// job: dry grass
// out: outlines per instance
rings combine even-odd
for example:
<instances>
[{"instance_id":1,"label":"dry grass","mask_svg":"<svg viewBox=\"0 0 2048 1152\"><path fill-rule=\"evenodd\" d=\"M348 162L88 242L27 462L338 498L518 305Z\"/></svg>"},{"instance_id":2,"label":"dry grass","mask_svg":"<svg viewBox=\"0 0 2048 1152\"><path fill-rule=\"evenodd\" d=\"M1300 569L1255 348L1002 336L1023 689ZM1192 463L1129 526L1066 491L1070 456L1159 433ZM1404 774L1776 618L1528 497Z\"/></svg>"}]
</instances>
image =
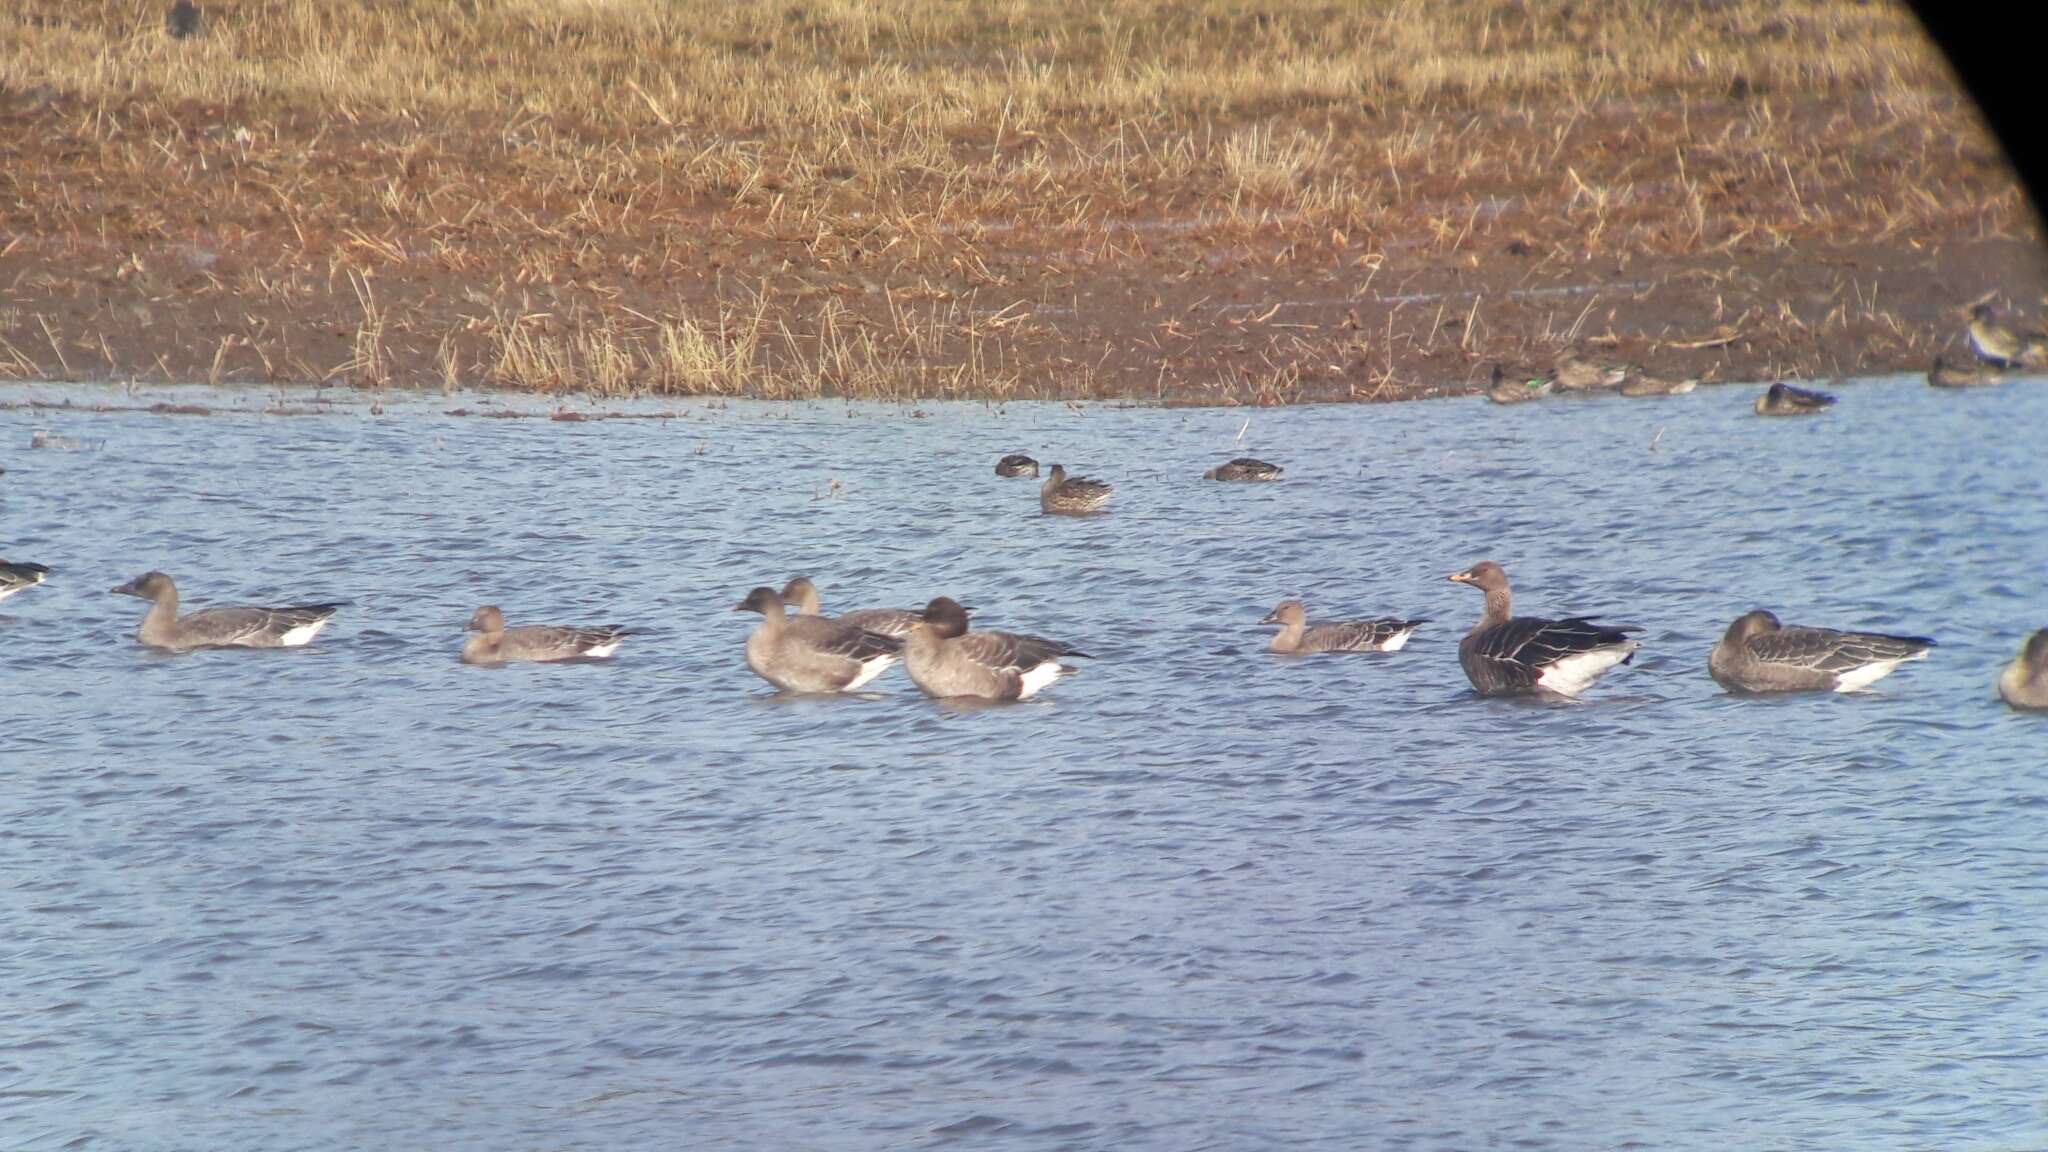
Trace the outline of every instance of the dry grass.
<instances>
[{"instance_id":1,"label":"dry grass","mask_svg":"<svg viewBox=\"0 0 2048 1152\"><path fill-rule=\"evenodd\" d=\"M1127 293L1138 303L1249 265L1378 269L1417 258L1474 270L1519 238L1539 269L1646 259L1740 261L1814 241L1909 245L1967 237L2032 235L2025 207L1909 14L1896 4L1809 0L1368 3L1127 0L774 0L713 4L644 0L210 0L200 38L169 40L157 0L24 0L0 15L0 110L18 130L0 135L0 230L43 246L5 303L20 319L0 328L0 373L66 372L123 356L99 339L119 318L44 340L49 299L78 293L51 248L103 255L142 310L213 301L202 372L385 382L482 382L555 391L915 395L1154 390L1167 361L1094 346L1081 287L1114 268L1167 287ZM1282 341L1221 373L1246 398L1283 395L1349 345L1291 354ZM1434 318L1394 305L1385 338L1343 337L1392 382L1398 356L1439 347ZM1454 342L1468 358L1495 352L1465 329Z\"/></svg>"}]
</instances>

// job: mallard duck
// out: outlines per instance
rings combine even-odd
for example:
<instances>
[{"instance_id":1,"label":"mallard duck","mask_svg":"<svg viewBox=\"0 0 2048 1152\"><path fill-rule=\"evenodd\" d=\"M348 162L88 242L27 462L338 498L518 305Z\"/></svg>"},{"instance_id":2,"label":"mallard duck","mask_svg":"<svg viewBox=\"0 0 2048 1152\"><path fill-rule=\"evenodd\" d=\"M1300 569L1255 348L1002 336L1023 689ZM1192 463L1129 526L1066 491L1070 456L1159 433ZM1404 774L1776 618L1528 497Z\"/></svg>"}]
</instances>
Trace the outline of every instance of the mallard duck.
<instances>
[{"instance_id":1,"label":"mallard duck","mask_svg":"<svg viewBox=\"0 0 2048 1152\"><path fill-rule=\"evenodd\" d=\"M1111 495L1110 484L1086 478L1068 478L1062 465L1052 464L1049 477L1041 487L1041 510L1047 514L1080 515L1096 512L1106 505Z\"/></svg>"},{"instance_id":2,"label":"mallard duck","mask_svg":"<svg viewBox=\"0 0 2048 1152\"><path fill-rule=\"evenodd\" d=\"M1283 468L1254 458L1239 457L1204 472L1204 479L1222 481L1274 481L1280 478Z\"/></svg>"},{"instance_id":3,"label":"mallard duck","mask_svg":"<svg viewBox=\"0 0 2048 1152\"><path fill-rule=\"evenodd\" d=\"M1754 409L1757 414L1769 416L1784 416L1817 413L1836 403L1836 397L1830 394L1781 383L1773 383L1755 402Z\"/></svg>"}]
</instances>

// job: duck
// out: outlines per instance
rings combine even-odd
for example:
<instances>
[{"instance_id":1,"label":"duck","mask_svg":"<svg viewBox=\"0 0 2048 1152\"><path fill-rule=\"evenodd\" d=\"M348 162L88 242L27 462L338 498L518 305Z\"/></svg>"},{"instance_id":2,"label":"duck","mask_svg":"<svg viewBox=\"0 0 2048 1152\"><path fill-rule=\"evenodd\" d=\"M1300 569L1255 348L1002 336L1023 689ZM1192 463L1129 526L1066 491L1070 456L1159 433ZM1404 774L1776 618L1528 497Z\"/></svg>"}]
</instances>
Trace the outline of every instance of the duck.
<instances>
[{"instance_id":1,"label":"duck","mask_svg":"<svg viewBox=\"0 0 2048 1152\"><path fill-rule=\"evenodd\" d=\"M1039 473L1039 466L1036 460L1025 454L1010 454L1001 458L995 466L995 475L1002 477L1037 477Z\"/></svg>"},{"instance_id":2,"label":"duck","mask_svg":"<svg viewBox=\"0 0 2048 1152\"><path fill-rule=\"evenodd\" d=\"M2000 367L2020 367L2035 368L2048 367L2048 336L2038 331L2014 326L2005 322L1989 302L1979 302L1971 308L1968 329L1969 342L1973 351L1982 361Z\"/></svg>"},{"instance_id":3,"label":"duck","mask_svg":"<svg viewBox=\"0 0 2048 1152\"><path fill-rule=\"evenodd\" d=\"M1795 625L1785 626L1773 612L1760 609L1746 613L1732 622L1709 656L1708 672L1724 689L1736 693L1808 691L1855 692L1893 672L1901 663L1924 658L1936 642L1930 638L1844 631Z\"/></svg>"},{"instance_id":4,"label":"duck","mask_svg":"<svg viewBox=\"0 0 2048 1152\"><path fill-rule=\"evenodd\" d=\"M2002 673L1998 682L1999 695L2011 708L2031 710L2048 709L2048 627L2036 631L2027 639L2020 654Z\"/></svg>"},{"instance_id":5,"label":"duck","mask_svg":"<svg viewBox=\"0 0 2048 1152\"><path fill-rule=\"evenodd\" d=\"M38 564L26 562L12 562L0 560L0 601L28 588L45 582L50 571L48 567Z\"/></svg>"},{"instance_id":6,"label":"duck","mask_svg":"<svg viewBox=\"0 0 2048 1152\"><path fill-rule=\"evenodd\" d=\"M1062 464L1052 464L1049 476L1041 488L1041 506L1044 514L1083 515L1098 511L1107 504L1111 494L1111 486L1106 483L1083 477L1068 478Z\"/></svg>"},{"instance_id":7,"label":"duck","mask_svg":"<svg viewBox=\"0 0 2048 1152\"><path fill-rule=\"evenodd\" d=\"M906 636L921 614L917 609L867 609L842 613L833 619L881 635L898 638ZM780 594L786 606L794 606L800 616L818 616L822 614L819 594L813 582L808 577L797 577L787 582Z\"/></svg>"},{"instance_id":8,"label":"duck","mask_svg":"<svg viewBox=\"0 0 2048 1152\"><path fill-rule=\"evenodd\" d=\"M1552 381L1546 378L1521 379L1508 377L1500 364L1496 363L1491 370L1489 386L1485 394L1488 400L1496 404L1512 404L1530 401L1549 395L1553 386Z\"/></svg>"},{"instance_id":9,"label":"duck","mask_svg":"<svg viewBox=\"0 0 2048 1152\"><path fill-rule=\"evenodd\" d=\"M1301 654L1325 652L1395 652L1404 648L1411 636L1428 618L1404 619L1389 617L1360 619L1307 625L1305 606L1298 600L1281 601L1259 624L1280 624L1281 629L1268 646L1270 651L1283 654Z\"/></svg>"},{"instance_id":10,"label":"duck","mask_svg":"<svg viewBox=\"0 0 2048 1152\"><path fill-rule=\"evenodd\" d=\"M594 627L537 626L507 627L501 609L493 604L477 608L467 627L473 634L464 643L460 659L463 664L492 665L515 662L553 662L610 658L630 632L617 625Z\"/></svg>"},{"instance_id":11,"label":"duck","mask_svg":"<svg viewBox=\"0 0 2048 1152\"><path fill-rule=\"evenodd\" d=\"M1677 378L1652 375L1632 366L1620 388L1621 395L1631 397L1637 397L1686 394L1692 392L1700 382L1699 378Z\"/></svg>"},{"instance_id":12,"label":"duck","mask_svg":"<svg viewBox=\"0 0 2048 1152\"><path fill-rule=\"evenodd\" d=\"M2007 380L2007 373L1996 366L1985 364L1961 364L1937 354L1928 373L1928 384L1933 387L1955 389L1995 386L2002 384Z\"/></svg>"},{"instance_id":13,"label":"duck","mask_svg":"<svg viewBox=\"0 0 2048 1152\"><path fill-rule=\"evenodd\" d=\"M1554 362L1551 378L1559 388L1569 392L1609 390L1621 386L1627 377L1626 366L1601 365L1580 358L1572 352L1560 353Z\"/></svg>"},{"instance_id":14,"label":"duck","mask_svg":"<svg viewBox=\"0 0 2048 1152\"><path fill-rule=\"evenodd\" d=\"M873 680L901 657L902 641L820 616L787 616L783 599L773 588L757 587L731 610L758 612L764 618L747 639L745 651L748 668L783 691L802 693L828 693L853 691Z\"/></svg>"},{"instance_id":15,"label":"duck","mask_svg":"<svg viewBox=\"0 0 2048 1152\"><path fill-rule=\"evenodd\" d=\"M109 591L114 594L130 595L154 602L136 633L140 644L167 651L180 652L203 648L287 648L307 645L330 621L344 602L336 602L280 607L222 606L179 616L179 593L171 576L159 571L151 571Z\"/></svg>"},{"instance_id":16,"label":"duck","mask_svg":"<svg viewBox=\"0 0 2048 1152\"><path fill-rule=\"evenodd\" d=\"M1616 665L1630 663L1641 643L1627 634L1642 631L1638 626L1604 626L1585 616L1556 619L1512 616L1510 583L1502 566L1489 560L1448 576L1449 581L1471 584L1485 592L1485 612L1459 645L1460 662L1475 690L1487 696L1548 692L1574 699Z\"/></svg>"},{"instance_id":17,"label":"duck","mask_svg":"<svg viewBox=\"0 0 2048 1152\"><path fill-rule=\"evenodd\" d=\"M1203 479L1221 481L1277 481L1285 469L1280 466L1249 457L1239 457L1204 472Z\"/></svg>"},{"instance_id":18,"label":"duck","mask_svg":"<svg viewBox=\"0 0 2048 1152\"><path fill-rule=\"evenodd\" d=\"M1787 416L1819 412L1836 403L1836 397L1830 394L1798 387L1780 382L1772 384L1755 402L1754 409L1757 414L1771 416Z\"/></svg>"},{"instance_id":19,"label":"duck","mask_svg":"<svg viewBox=\"0 0 2048 1152\"><path fill-rule=\"evenodd\" d=\"M1025 700L1076 669L1061 662L1061 658L1087 658L1089 654L1066 644L1034 636L997 631L968 632L969 611L948 596L931 599L904 644L906 670L920 689L933 698L971 698L994 701Z\"/></svg>"}]
</instances>

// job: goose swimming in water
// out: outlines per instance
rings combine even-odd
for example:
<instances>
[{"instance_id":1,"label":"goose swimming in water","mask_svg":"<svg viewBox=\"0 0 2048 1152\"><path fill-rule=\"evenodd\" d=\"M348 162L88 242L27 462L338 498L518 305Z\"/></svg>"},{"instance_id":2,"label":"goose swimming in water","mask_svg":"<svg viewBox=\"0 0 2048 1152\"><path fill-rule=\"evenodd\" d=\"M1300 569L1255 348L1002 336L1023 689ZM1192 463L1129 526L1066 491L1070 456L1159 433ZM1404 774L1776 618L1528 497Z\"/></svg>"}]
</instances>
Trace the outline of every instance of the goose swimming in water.
<instances>
[{"instance_id":1,"label":"goose swimming in water","mask_svg":"<svg viewBox=\"0 0 2048 1152\"><path fill-rule=\"evenodd\" d=\"M1514 404L1534 400L1550 394L1553 384L1550 379L1538 378L1525 380L1507 376L1502 366L1496 362L1491 371L1489 387L1485 394L1488 400L1496 404Z\"/></svg>"},{"instance_id":2,"label":"goose swimming in water","mask_svg":"<svg viewBox=\"0 0 2048 1152\"><path fill-rule=\"evenodd\" d=\"M137 632L138 641L146 646L178 652L215 647L281 648L306 645L325 627L342 604L338 602L275 608L238 606L210 608L179 617L179 594L171 576L154 570L109 591L115 594L131 595L154 602Z\"/></svg>"},{"instance_id":3,"label":"goose swimming in water","mask_svg":"<svg viewBox=\"0 0 2048 1152\"><path fill-rule=\"evenodd\" d=\"M1039 473L1039 466L1036 460L1024 454L1009 454L1000 459L995 468L995 474L1002 477L1037 477Z\"/></svg>"},{"instance_id":4,"label":"goose swimming in water","mask_svg":"<svg viewBox=\"0 0 2048 1152\"><path fill-rule=\"evenodd\" d=\"M912 681L934 698L964 697L998 701L1027 699L1046 686L1077 670L1060 662L1060 657L1087 657L1087 653L1055 641L1034 636L995 631L968 632L968 611L949 597L933 598L905 643L905 664Z\"/></svg>"},{"instance_id":5,"label":"goose swimming in water","mask_svg":"<svg viewBox=\"0 0 2048 1152\"><path fill-rule=\"evenodd\" d=\"M1082 477L1068 478L1062 464L1053 464L1048 478L1041 488L1041 510L1047 514L1082 515L1096 512L1108 503L1112 488L1106 483Z\"/></svg>"},{"instance_id":6,"label":"goose swimming in water","mask_svg":"<svg viewBox=\"0 0 2048 1152\"><path fill-rule=\"evenodd\" d=\"M1998 682L2000 696L2011 707L2029 710L2048 709L2048 627L2036 631L2027 639L2020 654L2002 673Z\"/></svg>"},{"instance_id":7,"label":"goose swimming in water","mask_svg":"<svg viewBox=\"0 0 2048 1152\"><path fill-rule=\"evenodd\" d=\"M1957 389L1996 386L2004 383L2008 378L2008 374L1998 367L1986 364L1960 364L1937 354L1928 372L1928 382L1932 387Z\"/></svg>"},{"instance_id":8,"label":"goose swimming in water","mask_svg":"<svg viewBox=\"0 0 2048 1152\"><path fill-rule=\"evenodd\" d=\"M1286 600L1277 605L1260 623L1281 625L1281 630L1270 643L1269 651L1285 654L1332 652L1395 652L1403 648L1417 628L1429 619L1371 618L1307 625L1304 605L1300 601Z\"/></svg>"},{"instance_id":9,"label":"goose swimming in water","mask_svg":"<svg viewBox=\"0 0 2048 1152\"><path fill-rule=\"evenodd\" d=\"M1253 458L1239 457L1204 472L1203 479L1222 481L1277 481L1283 472L1283 467Z\"/></svg>"},{"instance_id":10,"label":"goose swimming in water","mask_svg":"<svg viewBox=\"0 0 2048 1152\"><path fill-rule=\"evenodd\" d=\"M45 582L50 569L45 566L33 563L0 561L0 601L35 585Z\"/></svg>"},{"instance_id":11,"label":"goose swimming in water","mask_svg":"<svg viewBox=\"0 0 2048 1152\"><path fill-rule=\"evenodd\" d=\"M1481 695L1513 695L1545 691L1575 698L1614 666L1629 663L1641 643L1626 634L1642 630L1634 626L1611 627L1598 624L1587 617L1571 617L1557 620L1512 616L1510 584L1502 566L1485 560L1447 578L1452 581L1470 584L1485 592L1485 607L1481 619L1459 644L1460 661L1472 685Z\"/></svg>"},{"instance_id":12,"label":"goose swimming in water","mask_svg":"<svg viewBox=\"0 0 2048 1152\"><path fill-rule=\"evenodd\" d=\"M547 626L507 627L501 610L492 604L475 610L467 629L475 634L466 639L460 658L464 664L491 665L515 662L553 662L607 658L615 652L629 632L621 626L583 627Z\"/></svg>"},{"instance_id":13,"label":"goose swimming in water","mask_svg":"<svg viewBox=\"0 0 2048 1152\"><path fill-rule=\"evenodd\" d=\"M882 635L898 638L908 635L911 628L922 616L921 611L906 609L866 609L843 613L834 618L839 622ZM780 595L786 606L794 606L800 616L818 616L822 614L820 596L813 582L808 577L797 577L787 582Z\"/></svg>"},{"instance_id":14,"label":"goose swimming in water","mask_svg":"<svg viewBox=\"0 0 2048 1152\"><path fill-rule=\"evenodd\" d=\"M1772 384L1766 392L1758 397L1753 406L1758 415L1783 416L1817 413L1836 403L1836 397L1830 394L1798 387L1780 382Z\"/></svg>"},{"instance_id":15,"label":"goose swimming in water","mask_svg":"<svg viewBox=\"0 0 2048 1152\"><path fill-rule=\"evenodd\" d=\"M757 587L731 610L759 612L764 619L747 638L745 650L748 667L763 679L786 691L804 693L842 692L856 690L878 676L900 657L901 641L821 616L786 616L783 599L773 588Z\"/></svg>"},{"instance_id":16,"label":"goose swimming in water","mask_svg":"<svg viewBox=\"0 0 2048 1152\"><path fill-rule=\"evenodd\" d=\"M2040 368L2048 365L2048 335L2007 323L1988 302L1980 302L1971 308L1968 335L1971 348L1980 359L1995 366L2007 368L2017 367Z\"/></svg>"},{"instance_id":17,"label":"goose swimming in water","mask_svg":"<svg viewBox=\"0 0 2048 1152\"><path fill-rule=\"evenodd\" d=\"M1735 619L1712 651L1707 665L1712 678L1730 692L1751 693L1802 691L1856 692L1889 674L1905 661L1923 659L1936 642L1929 638L1840 631L1794 625L1785 627L1771 611L1756 610Z\"/></svg>"}]
</instances>

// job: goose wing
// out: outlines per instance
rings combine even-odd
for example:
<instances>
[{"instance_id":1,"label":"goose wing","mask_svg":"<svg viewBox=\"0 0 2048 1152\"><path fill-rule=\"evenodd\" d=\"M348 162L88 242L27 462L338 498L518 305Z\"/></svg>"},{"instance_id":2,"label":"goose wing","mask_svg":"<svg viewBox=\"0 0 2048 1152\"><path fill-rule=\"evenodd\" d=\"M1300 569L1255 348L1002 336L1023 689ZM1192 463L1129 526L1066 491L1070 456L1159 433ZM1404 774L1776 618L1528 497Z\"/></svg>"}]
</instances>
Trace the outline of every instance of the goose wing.
<instances>
[{"instance_id":1,"label":"goose wing","mask_svg":"<svg viewBox=\"0 0 2048 1152\"><path fill-rule=\"evenodd\" d=\"M1421 619L1411 620L1396 618L1371 618L1330 623L1309 628L1305 637L1308 646L1318 650L1378 650L1395 638L1428 621Z\"/></svg>"},{"instance_id":2,"label":"goose wing","mask_svg":"<svg viewBox=\"0 0 2048 1152\"><path fill-rule=\"evenodd\" d=\"M296 630L321 623L333 616L342 604L334 603L273 608L255 607L223 607L206 609L178 618L177 625L178 633L189 643L213 646L249 645L275 641Z\"/></svg>"},{"instance_id":3,"label":"goose wing","mask_svg":"<svg viewBox=\"0 0 2048 1152\"><path fill-rule=\"evenodd\" d=\"M1064 657L1087 657L1088 654L1063 643L1035 636L995 631L970 632L951 641L952 649L987 667L1021 672Z\"/></svg>"},{"instance_id":4,"label":"goose wing","mask_svg":"<svg viewBox=\"0 0 2048 1152\"><path fill-rule=\"evenodd\" d=\"M785 625L801 643L817 652L842 657L863 663L878 657L899 654L902 646L900 639L868 630L839 620L813 616L801 616L787 619Z\"/></svg>"},{"instance_id":5,"label":"goose wing","mask_svg":"<svg viewBox=\"0 0 2048 1152\"><path fill-rule=\"evenodd\" d=\"M547 658L574 657L618 643L631 633L626 627L613 625L593 627L555 626L529 626L506 630L506 640L535 655Z\"/></svg>"},{"instance_id":6,"label":"goose wing","mask_svg":"<svg viewBox=\"0 0 2048 1152\"><path fill-rule=\"evenodd\" d=\"M922 612L906 609L866 609L843 613L836 618L839 622L882 635L899 638L907 635L913 626L922 619Z\"/></svg>"},{"instance_id":7,"label":"goose wing","mask_svg":"<svg viewBox=\"0 0 2048 1152\"><path fill-rule=\"evenodd\" d=\"M1746 642L1752 656L1760 662L1808 669L1838 675L1874 664L1895 663L1922 653L1936 644L1931 638L1837 631L1828 629L1794 626L1752 637Z\"/></svg>"},{"instance_id":8,"label":"goose wing","mask_svg":"<svg viewBox=\"0 0 2048 1152\"><path fill-rule=\"evenodd\" d=\"M12 562L0 561L0 589L15 590L43 582L51 570L45 566L28 562Z\"/></svg>"},{"instance_id":9,"label":"goose wing","mask_svg":"<svg viewBox=\"0 0 2048 1152\"><path fill-rule=\"evenodd\" d=\"M1538 670L1573 656L1629 642L1627 633L1642 630L1634 626L1611 627L1598 624L1588 617L1572 617L1556 620L1537 618L1514 618L1495 626L1479 637L1474 649L1477 655Z\"/></svg>"}]
</instances>

